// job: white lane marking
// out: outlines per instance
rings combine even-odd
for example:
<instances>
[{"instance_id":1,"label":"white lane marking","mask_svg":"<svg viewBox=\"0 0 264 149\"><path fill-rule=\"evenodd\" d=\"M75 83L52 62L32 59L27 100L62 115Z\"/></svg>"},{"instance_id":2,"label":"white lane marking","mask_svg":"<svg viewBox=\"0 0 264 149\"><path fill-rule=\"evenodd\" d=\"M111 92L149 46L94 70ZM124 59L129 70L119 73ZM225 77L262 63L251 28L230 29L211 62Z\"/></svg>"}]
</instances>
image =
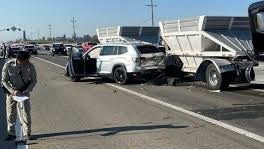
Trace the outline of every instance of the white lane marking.
<instances>
[{"instance_id":1,"label":"white lane marking","mask_svg":"<svg viewBox=\"0 0 264 149\"><path fill-rule=\"evenodd\" d=\"M155 103L166 107L183 113L194 117L207 122L215 125L226 129L231 131L242 135L257 141L264 143L264 137L253 133L242 129L231 125L214 119L201 115L191 111L185 109L168 103L162 101L148 96L142 94L125 88L113 84L107 83L105 84L107 85L120 90L128 93L139 97L150 101ZM55 66L59 66L60 68L64 68L64 67L57 64L56 63ZM45 62L47 62L51 64L55 64L53 63L45 60Z\"/></svg>"},{"instance_id":2,"label":"white lane marking","mask_svg":"<svg viewBox=\"0 0 264 149\"><path fill-rule=\"evenodd\" d=\"M47 55L52 54L50 52L38 51L40 54L46 54Z\"/></svg>"},{"instance_id":3,"label":"white lane marking","mask_svg":"<svg viewBox=\"0 0 264 149\"><path fill-rule=\"evenodd\" d=\"M40 60L54 65L61 68L65 69L66 68L62 66L52 62L46 60L38 57L36 56L35 58Z\"/></svg>"},{"instance_id":4,"label":"white lane marking","mask_svg":"<svg viewBox=\"0 0 264 149\"><path fill-rule=\"evenodd\" d=\"M175 110L186 114L194 117L205 121L210 123L224 128L237 133L243 135L260 142L263 143L264 143L264 137L239 128L228 124L211 118L201 115L191 111L185 109L171 104L167 103L151 97L144 95L128 89L118 86L113 84L107 83L107 85L112 87L123 91L128 93L142 98L161 105Z\"/></svg>"}]
</instances>

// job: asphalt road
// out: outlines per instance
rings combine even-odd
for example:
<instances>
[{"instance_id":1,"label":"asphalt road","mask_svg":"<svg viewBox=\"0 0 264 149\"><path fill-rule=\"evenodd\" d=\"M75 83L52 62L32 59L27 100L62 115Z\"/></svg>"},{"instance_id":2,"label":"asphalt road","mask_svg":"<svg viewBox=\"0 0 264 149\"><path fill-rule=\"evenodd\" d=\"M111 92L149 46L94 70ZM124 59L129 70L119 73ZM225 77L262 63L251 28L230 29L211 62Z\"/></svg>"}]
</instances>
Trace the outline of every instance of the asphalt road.
<instances>
[{"instance_id":1,"label":"asphalt road","mask_svg":"<svg viewBox=\"0 0 264 149\"><path fill-rule=\"evenodd\" d=\"M142 148L160 148L168 149L172 148L187 149L195 148L200 149L220 149L224 148L233 149L262 149L264 144L258 142L241 135L179 112L148 101L144 99L110 87L100 80L86 79L81 82L75 83L64 77L64 70L51 64L32 58L32 62L35 64L38 74L38 82L37 86L32 94L32 109L33 135L38 140L30 141L29 149L59 149L72 148L85 149L90 148L94 149L109 148L129 148L133 149ZM232 87L228 91L217 93L208 91L207 89L195 83L181 83L175 87L169 86L156 86L148 83L142 84L129 84L122 87L147 95L166 102L241 128L259 135L264 136L264 118L263 85L259 84L260 80L257 85L253 85L245 87ZM0 135L1 141L5 136L5 115L4 100L1 100L0 117ZM42 58L62 66L66 64L67 58L60 56L39 55L38 57ZM6 148L8 144L1 142L0 148ZM257 74L261 78L262 69L260 68ZM0 99L5 99L2 95Z\"/></svg>"}]
</instances>

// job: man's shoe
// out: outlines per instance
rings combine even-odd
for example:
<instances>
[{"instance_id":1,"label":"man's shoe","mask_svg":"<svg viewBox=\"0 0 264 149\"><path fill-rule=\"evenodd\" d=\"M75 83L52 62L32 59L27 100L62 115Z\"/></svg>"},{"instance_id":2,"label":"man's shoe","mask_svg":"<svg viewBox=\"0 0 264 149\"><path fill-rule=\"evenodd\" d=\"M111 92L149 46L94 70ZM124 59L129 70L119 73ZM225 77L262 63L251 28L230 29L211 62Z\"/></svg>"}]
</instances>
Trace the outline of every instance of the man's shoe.
<instances>
[{"instance_id":1,"label":"man's shoe","mask_svg":"<svg viewBox=\"0 0 264 149\"><path fill-rule=\"evenodd\" d=\"M29 134L24 136L24 140L31 140L31 135Z\"/></svg>"},{"instance_id":2,"label":"man's shoe","mask_svg":"<svg viewBox=\"0 0 264 149\"><path fill-rule=\"evenodd\" d=\"M30 134L26 135L24 137L25 140L36 140L38 139Z\"/></svg>"},{"instance_id":3,"label":"man's shoe","mask_svg":"<svg viewBox=\"0 0 264 149\"><path fill-rule=\"evenodd\" d=\"M8 135L8 137L4 140L7 141L12 141L16 140L16 136L12 135Z\"/></svg>"}]
</instances>

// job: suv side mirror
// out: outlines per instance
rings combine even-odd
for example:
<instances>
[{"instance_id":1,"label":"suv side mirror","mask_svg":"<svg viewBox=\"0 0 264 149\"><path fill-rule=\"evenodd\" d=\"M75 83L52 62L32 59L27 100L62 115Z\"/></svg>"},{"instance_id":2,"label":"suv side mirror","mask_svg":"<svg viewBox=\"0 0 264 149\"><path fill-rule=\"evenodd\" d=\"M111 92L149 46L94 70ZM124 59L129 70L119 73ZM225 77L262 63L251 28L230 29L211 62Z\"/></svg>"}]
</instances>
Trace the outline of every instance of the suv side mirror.
<instances>
[{"instance_id":1,"label":"suv side mirror","mask_svg":"<svg viewBox=\"0 0 264 149\"><path fill-rule=\"evenodd\" d=\"M257 31L261 33L264 33L264 12L260 12L258 13L257 13L256 17L257 15L256 19L257 17Z\"/></svg>"}]
</instances>

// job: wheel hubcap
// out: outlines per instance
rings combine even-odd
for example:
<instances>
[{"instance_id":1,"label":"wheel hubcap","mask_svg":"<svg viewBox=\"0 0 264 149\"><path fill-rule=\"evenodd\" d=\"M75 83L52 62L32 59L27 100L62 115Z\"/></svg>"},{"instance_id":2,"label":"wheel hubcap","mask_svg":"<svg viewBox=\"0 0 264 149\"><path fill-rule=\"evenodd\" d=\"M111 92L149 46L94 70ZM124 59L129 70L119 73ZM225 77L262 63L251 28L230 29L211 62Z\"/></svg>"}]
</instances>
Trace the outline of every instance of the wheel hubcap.
<instances>
[{"instance_id":1,"label":"wheel hubcap","mask_svg":"<svg viewBox=\"0 0 264 149\"><path fill-rule=\"evenodd\" d=\"M218 83L218 78L219 80L217 73L218 72L214 69L212 69L211 71L210 69L209 76L209 81L211 85L216 86Z\"/></svg>"},{"instance_id":2,"label":"wheel hubcap","mask_svg":"<svg viewBox=\"0 0 264 149\"><path fill-rule=\"evenodd\" d=\"M115 74L115 77L118 82L123 82L125 79L125 75L123 71L121 70L117 70Z\"/></svg>"}]
</instances>

